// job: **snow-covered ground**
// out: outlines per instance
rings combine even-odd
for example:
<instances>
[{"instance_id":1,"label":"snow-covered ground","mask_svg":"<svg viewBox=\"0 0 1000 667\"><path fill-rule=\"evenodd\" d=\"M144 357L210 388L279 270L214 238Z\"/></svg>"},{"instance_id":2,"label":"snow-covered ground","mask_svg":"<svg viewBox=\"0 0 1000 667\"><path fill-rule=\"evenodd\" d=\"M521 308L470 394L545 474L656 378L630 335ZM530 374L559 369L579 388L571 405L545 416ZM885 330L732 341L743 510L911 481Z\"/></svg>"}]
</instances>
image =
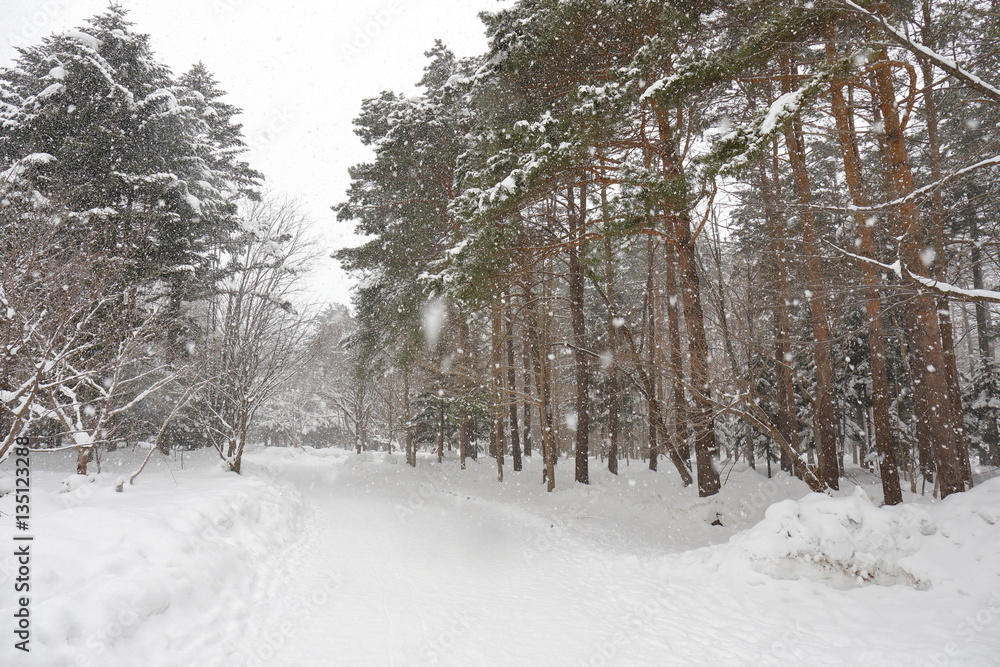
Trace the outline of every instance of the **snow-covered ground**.
<instances>
[{"instance_id":1,"label":"snow-covered ground","mask_svg":"<svg viewBox=\"0 0 1000 667\"><path fill-rule=\"evenodd\" d=\"M725 470L728 481L719 497L699 500L694 489L682 489L670 470L654 473L634 464L612 477L594 461L591 486L567 484L571 462L560 463L557 492L545 493L537 459L499 484L490 458L461 471L453 459L440 466L423 457L415 470L395 456L327 450L267 449L250 454L243 478L221 470L209 452L160 457L123 494L113 491L118 477L137 468L143 452L123 451L106 455L101 476L66 481L74 463L70 454L34 454L32 474L31 655L14 651L13 496L0 497L0 615L8 627L0 635L0 665L90 666L257 665L890 665L1000 665L1000 479L939 503L911 496L902 507L878 508L875 482L856 472L862 487L845 488L837 499L810 493L800 481L782 475L772 480L744 467ZM10 464L0 467L0 491L10 487Z\"/></svg>"}]
</instances>

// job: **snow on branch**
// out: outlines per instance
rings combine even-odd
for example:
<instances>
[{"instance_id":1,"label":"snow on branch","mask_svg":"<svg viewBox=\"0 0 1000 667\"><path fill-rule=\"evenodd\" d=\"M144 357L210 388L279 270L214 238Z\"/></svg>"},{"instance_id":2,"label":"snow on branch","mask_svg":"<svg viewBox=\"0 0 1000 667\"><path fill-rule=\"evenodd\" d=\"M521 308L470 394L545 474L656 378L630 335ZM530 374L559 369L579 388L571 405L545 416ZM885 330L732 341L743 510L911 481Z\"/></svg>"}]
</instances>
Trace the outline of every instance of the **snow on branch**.
<instances>
[{"instance_id":1,"label":"snow on branch","mask_svg":"<svg viewBox=\"0 0 1000 667\"><path fill-rule=\"evenodd\" d=\"M913 202L954 180L974 171L991 166L1000 166L1000 156L994 156L960 169L934 182L913 190L905 196L883 203L865 207L850 205L843 207L817 207L827 210L858 212L874 212Z\"/></svg>"},{"instance_id":2,"label":"snow on branch","mask_svg":"<svg viewBox=\"0 0 1000 667\"><path fill-rule=\"evenodd\" d=\"M905 34L892 27L884 17L860 6L851 0L838 0L842 5L859 14L867 21L875 24L883 30L890 39L921 57L925 58L947 73L996 102L1000 103L1000 89L984 81L974 74L964 69L954 61L936 52L925 45L915 41Z\"/></svg>"},{"instance_id":3,"label":"snow on branch","mask_svg":"<svg viewBox=\"0 0 1000 667\"><path fill-rule=\"evenodd\" d=\"M852 253L828 242L835 250L844 256L859 262L871 265L895 275L903 281L915 286L924 291L953 300L965 302L992 303L1000 303L1000 292L986 289L966 289L958 287L949 283L911 272L903 262L898 260L889 265L865 256Z\"/></svg>"},{"instance_id":4,"label":"snow on branch","mask_svg":"<svg viewBox=\"0 0 1000 667\"><path fill-rule=\"evenodd\" d=\"M832 79L850 66L852 58L843 60L823 68L807 79L795 90L781 95L771 104L766 112L756 118L749 126L737 129L720 138L713 147L712 152L707 159L710 164L714 163L710 171L724 175L734 174L751 165L756 156L770 145L771 140L789 122L801 113L803 109L820 95Z\"/></svg>"}]
</instances>

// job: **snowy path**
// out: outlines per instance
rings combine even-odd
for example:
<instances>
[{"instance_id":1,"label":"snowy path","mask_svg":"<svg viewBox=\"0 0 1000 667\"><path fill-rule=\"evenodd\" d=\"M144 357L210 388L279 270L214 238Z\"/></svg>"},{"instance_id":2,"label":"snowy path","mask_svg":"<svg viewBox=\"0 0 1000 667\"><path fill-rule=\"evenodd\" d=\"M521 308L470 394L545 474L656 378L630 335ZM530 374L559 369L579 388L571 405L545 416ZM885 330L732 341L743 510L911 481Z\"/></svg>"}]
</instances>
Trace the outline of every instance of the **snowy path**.
<instances>
[{"instance_id":1,"label":"snowy path","mask_svg":"<svg viewBox=\"0 0 1000 667\"><path fill-rule=\"evenodd\" d=\"M344 664L400 665L421 664L523 664L542 647L548 656L579 653L581 638L601 635L610 610L627 606L628 595L651 597L633 581L611 585L596 580L603 554L592 549L566 550L541 538L551 524L518 509L444 492L428 481L416 490L390 484L375 492L365 478L343 473L336 481L309 479L309 473L293 472L314 510L314 538L296 567L300 573L289 592L294 600L306 600L330 580L335 588L328 601L303 620L271 665L328 665L332 656L340 656Z\"/></svg>"},{"instance_id":2,"label":"snowy path","mask_svg":"<svg viewBox=\"0 0 1000 667\"><path fill-rule=\"evenodd\" d=\"M669 549L629 548L618 539L603 544L600 530L586 529L587 519L548 507L492 500L487 471L466 471L475 482L458 484L454 475L427 464L416 469L336 457L299 456L290 452L256 459L299 488L312 512L309 540L293 554L285 599L275 608L270 633L265 633L247 663L294 667L302 665L844 665L997 664L1000 659L1000 617L952 657L944 652L950 641L958 642L963 618L976 607L954 609L953 599L937 592L877 585L841 591L809 581L779 581L751 571L721 569L712 549L670 554Z\"/></svg>"},{"instance_id":3,"label":"snowy path","mask_svg":"<svg viewBox=\"0 0 1000 667\"><path fill-rule=\"evenodd\" d=\"M134 470L144 452L120 451L105 459L105 472L88 478L68 477L73 453L46 455L33 471L32 654L15 653L10 641L0 644L0 664L36 667L249 667L454 665L555 666L901 665L1000 665L1000 479L932 505L917 496L899 508L880 508L848 487L835 498L808 493L800 481L783 475L771 480L745 468L727 471L727 484L719 495L701 500L666 471L655 473L633 464L614 477L594 463L590 486L566 484L561 465L557 492L545 493L536 460L500 485L488 459L461 472L454 460L440 466L422 458L416 470L382 454L357 455L337 450L268 449L249 454L244 477L222 471L210 451L154 460L138 484L122 495L113 489L120 472ZM13 550L0 555L0 615L13 619ZM11 544L13 495L0 496L0 541ZM871 581L880 576L881 586L857 581L858 563ZM12 478L0 468L0 488Z\"/></svg>"}]
</instances>

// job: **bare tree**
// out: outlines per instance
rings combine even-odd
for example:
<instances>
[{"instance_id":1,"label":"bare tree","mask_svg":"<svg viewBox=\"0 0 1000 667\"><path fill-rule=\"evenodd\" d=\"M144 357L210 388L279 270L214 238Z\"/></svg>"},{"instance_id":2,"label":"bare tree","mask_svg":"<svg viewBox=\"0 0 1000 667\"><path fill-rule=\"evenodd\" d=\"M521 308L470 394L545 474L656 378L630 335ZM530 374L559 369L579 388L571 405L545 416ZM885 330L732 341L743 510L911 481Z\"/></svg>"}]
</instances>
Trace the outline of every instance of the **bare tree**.
<instances>
[{"instance_id":1,"label":"bare tree","mask_svg":"<svg viewBox=\"0 0 1000 667\"><path fill-rule=\"evenodd\" d=\"M206 347L201 353L204 371L216 379L206 386L197 406L213 444L234 471L239 473L248 434L257 411L295 374L308 355L305 343L309 319L300 313L295 303L301 277L313 255L313 245L304 232L306 221L292 204L267 201L250 205L243 215L245 234L237 250L228 259L233 271L208 303Z\"/></svg>"},{"instance_id":2,"label":"bare tree","mask_svg":"<svg viewBox=\"0 0 1000 667\"><path fill-rule=\"evenodd\" d=\"M11 205L0 218L0 262L5 268L0 274L0 461L7 456L16 438L43 427L57 442L68 437L79 453L77 471L86 474L88 460L98 446L116 441L126 429L143 428L132 414L145 400L182 377L186 370L183 364L164 362L157 343L164 324L156 292L123 287L120 277L97 266L87 242L69 243L64 231L51 221L59 218L59 208L53 203L26 210Z\"/></svg>"}]
</instances>

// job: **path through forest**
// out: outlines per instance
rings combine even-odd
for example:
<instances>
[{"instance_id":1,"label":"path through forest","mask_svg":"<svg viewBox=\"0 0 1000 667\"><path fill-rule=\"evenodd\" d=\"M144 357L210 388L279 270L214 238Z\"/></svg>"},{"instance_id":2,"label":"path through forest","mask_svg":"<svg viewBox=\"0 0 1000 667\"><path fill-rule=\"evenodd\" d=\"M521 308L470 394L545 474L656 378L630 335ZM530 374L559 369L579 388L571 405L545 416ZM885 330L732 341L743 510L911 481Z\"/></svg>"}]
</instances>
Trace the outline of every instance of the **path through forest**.
<instances>
[{"instance_id":1,"label":"path through forest","mask_svg":"<svg viewBox=\"0 0 1000 667\"><path fill-rule=\"evenodd\" d=\"M933 661L955 634L960 610L936 608L935 593L902 586L870 586L844 591L806 580L780 580L724 566L723 547L670 553L671 536L652 533L621 539L629 518L591 512L584 501L576 512L553 504L524 505L536 495L533 470L508 477L508 503L495 500L498 485L478 466L462 475L446 473L429 462L415 469L342 453L324 457L274 451L253 459L259 467L299 488L309 507L308 538L293 551L286 601L277 607L272 627L285 629L262 639L256 653L269 665L600 665L923 664L953 664ZM986 655L973 647L958 664L988 664Z\"/></svg>"}]
</instances>

